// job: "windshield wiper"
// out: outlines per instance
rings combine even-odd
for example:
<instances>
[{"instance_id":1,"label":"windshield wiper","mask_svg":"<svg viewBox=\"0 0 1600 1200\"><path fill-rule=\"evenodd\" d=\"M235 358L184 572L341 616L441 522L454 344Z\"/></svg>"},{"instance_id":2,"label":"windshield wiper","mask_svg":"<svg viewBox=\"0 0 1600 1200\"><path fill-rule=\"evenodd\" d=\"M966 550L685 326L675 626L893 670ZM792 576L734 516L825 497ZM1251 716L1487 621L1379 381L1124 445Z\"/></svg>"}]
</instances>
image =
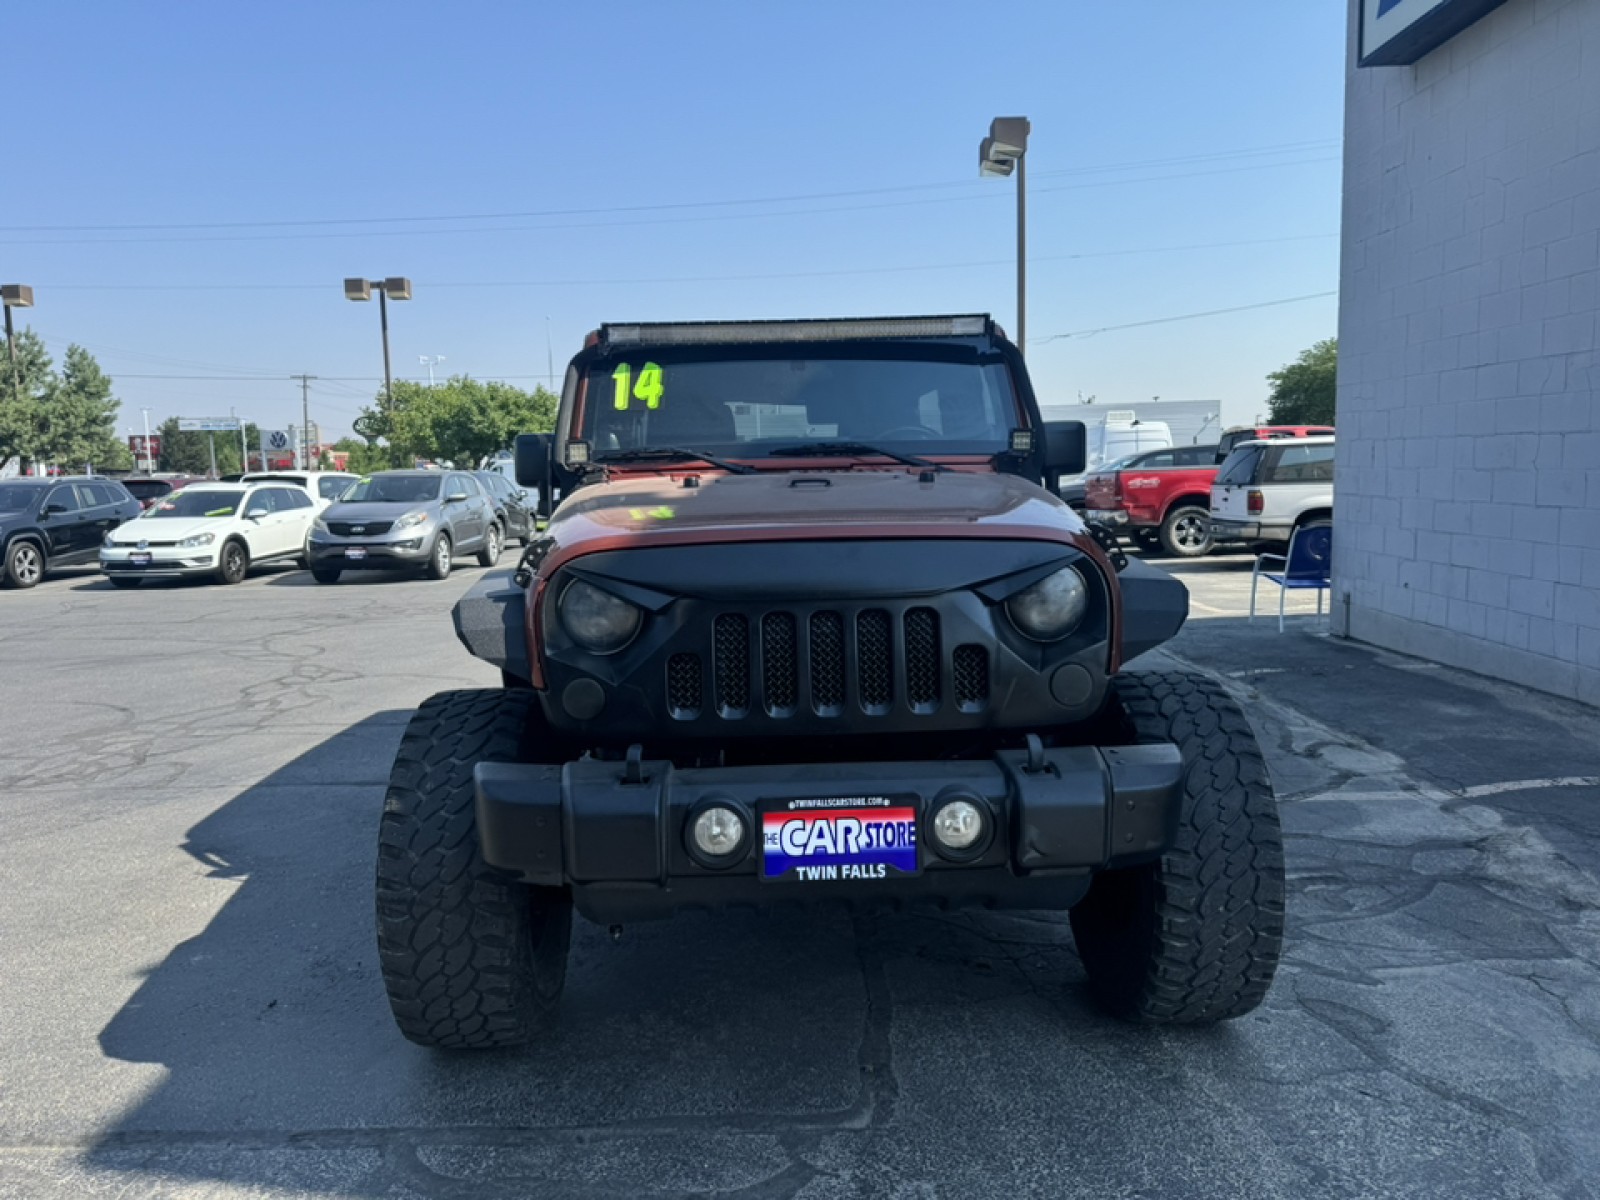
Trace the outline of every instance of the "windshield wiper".
<instances>
[{"instance_id":1,"label":"windshield wiper","mask_svg":"<svg viewBox=\"0 0 1600 1200\"><path fill-rule=\"evenodd\" d=\"M946 466L913 455L866 443L849 441L833 442L818 441L774 448L769 452L769 456L812 457L842 456L855 458L878 456L923 469L938 471L949 470Z\"/></svg>"},{"instance_id":2,"label":"windshield wiper","mask_svg":"<svg viewBox=\"0 0 1600 1200\"><path fill-rule=\"evenodd\" d=\"M744 464L731 462L694 449L673 447L649 447L620 451L597 456L593 461L600 463L677 459L682 460L696 460L734 474L757 474L756 468Z\"/></svg>"}]
</instances>

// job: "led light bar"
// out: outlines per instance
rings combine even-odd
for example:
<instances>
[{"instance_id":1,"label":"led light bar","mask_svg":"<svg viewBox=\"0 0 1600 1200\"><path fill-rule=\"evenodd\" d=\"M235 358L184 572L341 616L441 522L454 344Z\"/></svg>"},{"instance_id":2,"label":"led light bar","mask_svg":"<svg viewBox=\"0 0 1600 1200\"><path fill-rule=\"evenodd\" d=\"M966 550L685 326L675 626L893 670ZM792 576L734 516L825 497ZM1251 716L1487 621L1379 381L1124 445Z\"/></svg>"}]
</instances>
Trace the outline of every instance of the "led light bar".
<instances>
[{"instance_id":1,"label":"led light bar","mask_svg":"<svg viewBox=\"0 0 1600 1200\"><path fill-rule=\"evenodd\" d=\"M958 316L768 321L611 324L601 326L600 341L607 346L652 345L692 345L746 343L771 343L979 336L990 332L990 318L985 315Z\"/></svg>"}]
</instances>

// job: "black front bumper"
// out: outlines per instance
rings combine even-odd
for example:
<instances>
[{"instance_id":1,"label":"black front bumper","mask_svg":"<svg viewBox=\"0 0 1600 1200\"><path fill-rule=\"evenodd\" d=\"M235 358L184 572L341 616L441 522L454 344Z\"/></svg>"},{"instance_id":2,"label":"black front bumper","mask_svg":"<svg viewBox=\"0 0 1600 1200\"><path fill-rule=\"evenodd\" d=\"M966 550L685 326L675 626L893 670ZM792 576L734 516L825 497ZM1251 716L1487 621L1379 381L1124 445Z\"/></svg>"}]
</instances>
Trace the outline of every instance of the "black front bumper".
<instances>
[{"instance_id":1,"label":"black front bumper","mask_svg":"<svg viewBox=\"0 0 1600 1200\"><path fill-rule=\"evenodd\" d=\"M990 760L789 765L680 769L663 760L629 764L586 759L560 766L482 763L474 771L478 832L485 861L540 886L571 887L577 909L593 921L612 922L667 915L680 908L822 900L898 904L924 900L935 904L1041 909L1069 907L1081 897L1094 870L1146 861L1172 845L1180 815L1183 767L1176 746L1047 749L1030 763L1028 751L1002 751ZM783 800L892 795L917 812L917 873L866 879L769 880L762 878L761 811ZM691 854L686 839L690 818L711 802L739 811L746 825L742 851L723 865L709 866ZM981 851L962 862L936 848L928 822L934 810L954 797L980 806L991 831Z\"/></svg>"}]
</instances>

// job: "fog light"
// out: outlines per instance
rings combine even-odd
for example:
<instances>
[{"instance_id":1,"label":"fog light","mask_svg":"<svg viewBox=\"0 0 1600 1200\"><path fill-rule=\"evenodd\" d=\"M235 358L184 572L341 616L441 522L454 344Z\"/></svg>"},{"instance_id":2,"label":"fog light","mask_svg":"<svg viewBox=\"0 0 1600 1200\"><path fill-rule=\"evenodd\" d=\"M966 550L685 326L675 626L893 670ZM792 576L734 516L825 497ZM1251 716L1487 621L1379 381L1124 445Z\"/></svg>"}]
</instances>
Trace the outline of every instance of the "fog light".
<instances>
[{"instance_id":1,"label":"fog light","mask_svg":"<svg viewBox=\"0 0 1600 1200\"><path fill-rule=\"evenodd\" d=\"M985 834L985 819L980 809L973 803L960 799L947 802L934 813L932 828L934 839L945 849L959 853L972 849Z\"/></svg>"},{"instance_id":2,"label":"fog light","mask_svg":"<svg viewBox=\"0 0 1600 1200\"><path fill-rule=\"evenodd\" d=\"M706 858L725 859L741 849L745 836L744 822L739 813L732 809L721 806L710 806L699 812L692 822L691 833L694 845Z\"/></svg>"}]
</instances>

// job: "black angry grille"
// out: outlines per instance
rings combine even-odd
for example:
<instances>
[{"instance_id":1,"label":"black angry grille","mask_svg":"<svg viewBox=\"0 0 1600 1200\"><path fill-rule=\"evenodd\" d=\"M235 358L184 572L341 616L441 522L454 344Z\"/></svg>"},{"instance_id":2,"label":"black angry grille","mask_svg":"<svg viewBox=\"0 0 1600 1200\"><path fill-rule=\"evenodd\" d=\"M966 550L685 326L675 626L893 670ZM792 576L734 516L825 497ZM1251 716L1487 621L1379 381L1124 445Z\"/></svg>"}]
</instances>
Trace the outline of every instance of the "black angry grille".
<instances>
[{"instance_id":1,"label":"black angry grille","mask_svg":"<svg viewBox=\"0 0 1600 1200\"><path fill-rule=\"evenodd\" d=\"M788 715L796 707L798 696L798 654L795 617L788 612L771 612L763 617L761 627L762 676L765 707L773 715Z\"/></svg>"},{"instance_id":2,"label":"black angry grille","mask_svg":"<svg viewBox=\"0 0 1600 1200\"><path fill-rule=\"evenodd\" d=\"M724 717L743 716L749 705L750 683L749 623L743 614L724 614L717 617L714 627L715 694L718 709Z\"/></svg>"},{"instance_id":3,"label":"black angry grille","mask_svg":"<svg viewBox=\"0 0 1600 1200\"><path fill-rule=\"evenodd\" d=\"M906 693L908 701L916 712L931 712L937 708L940 698L941 669L938 614L932 608L920 607L909 610L904 617Z\"/></svg>"},{"instance_id":4,"label":"black angry grille","mask_svg":"<svg viewBox=\"0 0 1600 1200\"><path fill-rule=\"evenodd\" d=\"M688 653L679 653L671 656L667 669L667 690L669 707L675 717L686 719L698 716L703 702L703 683L700 656Z\"/></svg>"},{"instance_id":5,"label":"black angry grille","mask_svg":"<svg viewBox=\"0 0 1600 1200\"><path fill-rule=\"evenodd\" d=\"M329 532L340 537L355 536L375 536L389 532L393 525L392 521L355 522L339 521L328 521Z\"/></svg>"},{"instance_id":6,"label":"black angry grille","mask_svg":"<svg viewBox=\"0 0 1600 1200\"><path fill-rule=\"evenodd\" d=\"M841 712L845 696L845 670L843 622L839 612L823 611L813 613L810 618L810 674L812 705L818 715L831 716Z\"/></svg>"},{"instance_id":7,"label":"black angry grille","mask_svg":"<svg viewBox=\"0 0 1600 1200\"><path fill-rule=\"evenodd\" d=\"M892 667L891 624L888 613L880 609L870 609L858 614L857 623L858 684L862 706L867 712L881 712L887 710L893 697Z\"/></svg>"},{"instance_id":8,"label":"black angry grille","mask_svg":"<svg viewBox=\"0 0 1600 1200\"><path fill-rule=\"evenodd\" d=\"M966 644L956 647L953 657L954 690L957 705L963 711L977 711L986 704L989 693L989 660L987 648L980 645Z\"/></svg>"},{"instance_id":9,"label":"black angry grille","mask_svg":"<svg viewBox=\"0 0 1600 1200\"><path fill-rule=\"evenodd\" d=\"M988 648L977 644L959 645L952 654L945 644L949 626L945 615L931 604L894 608L773 610L751 613L724 612L695 623L666 662L667 709L676 720L690 721L710 714L728 721L749 718L784 720L803 714L840 719L851 713L877 717L905 711L923 717L945 712L977 713L987 706L991 684Z\"/></svg>"}]
</instances>

